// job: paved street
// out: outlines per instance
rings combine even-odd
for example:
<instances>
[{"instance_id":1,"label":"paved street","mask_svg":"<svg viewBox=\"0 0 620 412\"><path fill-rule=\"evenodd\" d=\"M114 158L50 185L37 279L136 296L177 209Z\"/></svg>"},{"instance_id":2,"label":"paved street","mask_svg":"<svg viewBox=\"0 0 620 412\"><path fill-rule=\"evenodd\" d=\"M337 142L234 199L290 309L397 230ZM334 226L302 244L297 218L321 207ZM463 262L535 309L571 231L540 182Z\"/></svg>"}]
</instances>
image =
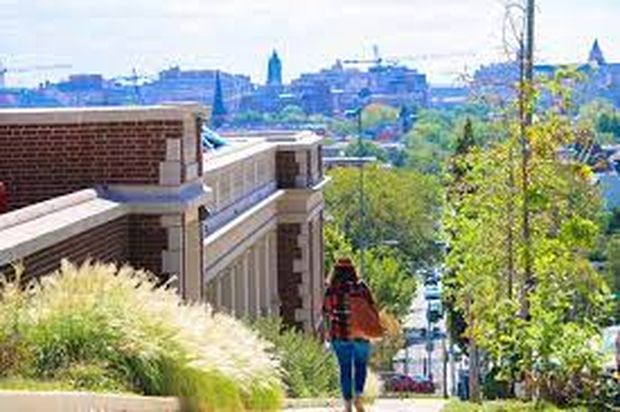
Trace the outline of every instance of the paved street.
<instances>
[{"instance_id":1,"label":"paved street","mask_svg":"<svg viewBox=\"0 0 620 412\"><path fill-rule=\"evenodd\" d=\"M405 400L389 399L380 399L373 405L366 408L368 412L440 412L445 402L444 400L436 399L409 399ZM342 406L330 406L332 407L316 408L310 408L288 409L285 411L292 412L338 412L342 411Z\"/></svg>"},{"instance_id":2,"label":"paved street","mask_svg":"<svg viewBox=\"0 0 620 412\"><path fill-rule=\"evenodd\" d=\"M408 355L407 367L404 363L397 366L397 370L404 373L406 368L409 375L425 375L425 366L428 362L428 354L425 342L408 347L408 351L402 350L399 354L399 358L404 358ZM418 292L412 306L412 310L405 323L405 328L425 328L428 326L426 317L427 303L424 297L424 286L420 285ZM438 394L443 394L443 376L444 372L443 367L444 350L443 349L442 340L433 340L433 350L431 356L431 364L433 379L436 385ZM448 368L446 377L449 390L452 386L452 380L450 374L450 369ZM441 331L446 331L444 319L434 325L439 327Z\"/></svg>"}]
</instances>

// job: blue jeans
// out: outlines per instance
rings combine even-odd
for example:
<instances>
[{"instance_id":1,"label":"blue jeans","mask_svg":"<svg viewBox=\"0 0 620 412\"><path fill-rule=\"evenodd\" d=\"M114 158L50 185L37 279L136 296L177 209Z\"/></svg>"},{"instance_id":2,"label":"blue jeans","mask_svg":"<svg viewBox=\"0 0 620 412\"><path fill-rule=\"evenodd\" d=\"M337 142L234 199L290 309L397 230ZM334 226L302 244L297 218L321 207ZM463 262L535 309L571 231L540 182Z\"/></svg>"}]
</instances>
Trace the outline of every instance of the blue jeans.
<instances>
[{"instance_id":1,"label":"blue jeans","mask_svg":"<svg viewBox=\"0 0 620 412\"><path fill-rule=\"evenodd\" d=\"M371 350L371 346L368 341L360 340L333 340L332 345L337 357L340 369L340 380L342 395L345 400L353 400L353 395L360 396L363 394L367 373L367 365Z\"/></svg>"}]
</instances>

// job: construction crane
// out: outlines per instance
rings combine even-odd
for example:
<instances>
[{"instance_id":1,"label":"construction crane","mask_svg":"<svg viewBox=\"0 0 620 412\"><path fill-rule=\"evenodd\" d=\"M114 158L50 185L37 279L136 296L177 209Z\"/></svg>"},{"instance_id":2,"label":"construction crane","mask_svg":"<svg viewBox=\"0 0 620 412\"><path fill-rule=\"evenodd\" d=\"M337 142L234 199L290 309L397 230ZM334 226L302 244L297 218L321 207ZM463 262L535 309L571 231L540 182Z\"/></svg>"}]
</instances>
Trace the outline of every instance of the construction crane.
<instances>
[{"instance_id":1,"label":"construction crane","mask_svg":"<svg viewBox=\"0 0 620 412\"><path fill-rule=\"evenodd\" d=\"M19 73L19 74L32 72L39 71L44 71L64 69L68 69L72 68L72 65L68 64L37 65L24 67L12 68L8 68L0 63L0 88L5 88L5 77L7 73Z\"/></svg>"},{"instance_id":2,"label":"construction crane","mask_svg":"<svg viewBox=\"0 0 620 412\"><path fill-rule=\"evenodd\" d=\"M117 84L123 86L129 86L133 87L134 95L134 103L139 105L144 103L141 91L141 87L144 83L155 80L157 77L147 75L139 74L135 67L134 69L133 67L131 75L127 76L119 76L114 78L113 81Z\"/></svg>"},{"instance_id":3,"label":"construction crane","mask_svg":"<svg viewBox=\"0 0 620 412\"><path fill-rule=\"evenodd\" d=\"M348 59L342 60L343 65L344 64L370 64L378 66L382 64L383 60L383 59L380 54L379 49L377 45L373 45L373 54L374 58L372 59Z\"/></svg>"},{"instance_id":4,"label":"construction crane","mask_svg":"<svg viewBox=\"0 0 620 412\"><path fill-rule=\"evenodd\" d=\"M400 56L382 57L377 45L373 45L373 59L347 59L341 60L343 64L362 65L368 65L381 66L385 64L387 66L392 66L400 64L405 61L414 61L416 62L432 60L443 60L458 57L476 57L477 53L470 51L463 51L448 53L432 53L413 55Z\"/></svg>"}]
</instances>

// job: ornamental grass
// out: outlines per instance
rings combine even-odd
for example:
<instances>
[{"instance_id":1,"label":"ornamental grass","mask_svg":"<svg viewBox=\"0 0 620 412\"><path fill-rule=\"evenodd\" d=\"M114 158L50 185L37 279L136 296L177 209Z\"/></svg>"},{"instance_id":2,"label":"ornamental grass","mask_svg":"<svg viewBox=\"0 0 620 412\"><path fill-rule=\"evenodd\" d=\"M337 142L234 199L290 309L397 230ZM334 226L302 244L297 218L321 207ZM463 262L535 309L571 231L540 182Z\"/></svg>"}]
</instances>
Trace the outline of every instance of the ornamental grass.
<instances>
[{"instance_id":1,"label":"ornamental grass","mask_svg":"<svg viewBox=\"0 0 620 412\"><path fill-rule=\"evenodd\" d=\"M58 271L27 285L20 284L21 269L17 268L17 277L10 281L3 277L0 283L0 383L15 389L21 381L26 389L51 386L64 389L132 393L155 396L175 396L180 398L188 409L198 411L278 410L282 402L283 392L278 362L271 354L270 345L242 323L227 315L213 312L207 304L186 304L169 284L159 287L153 275L124 266L87 262L79 266L63 261Z\"/></svg>"}]
</instances>

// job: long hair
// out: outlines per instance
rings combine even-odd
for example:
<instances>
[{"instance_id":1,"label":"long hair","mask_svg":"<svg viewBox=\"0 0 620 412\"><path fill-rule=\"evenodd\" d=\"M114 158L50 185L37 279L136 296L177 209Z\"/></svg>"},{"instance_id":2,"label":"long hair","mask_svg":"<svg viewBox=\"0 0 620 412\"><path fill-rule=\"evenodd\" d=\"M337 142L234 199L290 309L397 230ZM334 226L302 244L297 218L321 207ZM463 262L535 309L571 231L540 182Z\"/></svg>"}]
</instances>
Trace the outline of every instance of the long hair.
<instances>
[{"instance_id":1,"label":"long hair","mask_svg":"<svg viewBox=\"0 0 620 412\"><path fill-rule=\"evenodd\" d=\"M332 269L330 277L328 281L329 285L332 286L349 282L357 282L359 278L355 268L351 260L347 258L342 258L336 260Z\"/></svg>"}]
</instances>

